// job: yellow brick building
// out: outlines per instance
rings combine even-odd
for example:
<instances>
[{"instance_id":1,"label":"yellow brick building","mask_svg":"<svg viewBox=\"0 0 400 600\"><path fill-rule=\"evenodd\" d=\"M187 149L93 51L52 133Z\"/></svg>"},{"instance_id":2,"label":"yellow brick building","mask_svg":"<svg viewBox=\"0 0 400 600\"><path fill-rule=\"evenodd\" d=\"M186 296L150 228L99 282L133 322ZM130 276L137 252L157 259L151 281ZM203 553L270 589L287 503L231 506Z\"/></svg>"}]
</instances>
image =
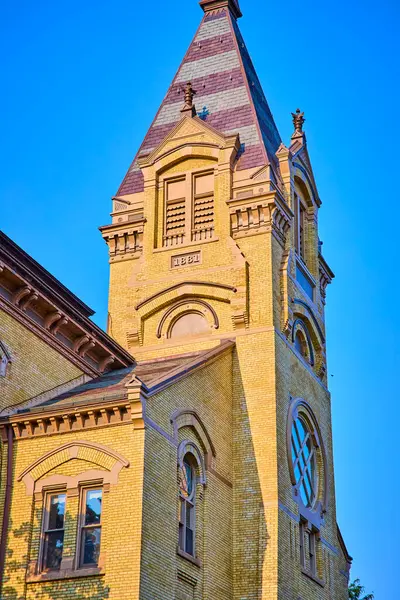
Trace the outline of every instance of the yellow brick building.
<instances>
[{"instance_id":1,"label":"yellow brick building","mask_svg":"<svg viewBox=\"0 0 400 600\"><path fill-rule=\"evenodd\" d=\"M298 110L293 115L294 133L287 147L282 141L237 24L241 13L237 0L202 0L203 18L173 82L113 202L112 223L100 229L110 251L109 334L119 345L101 337L103 354L91 331L79 333L93 340L92 348L69 329L71 371L48 360L49 372L41 369L35 394L12 392L0 425L3 440L0 508L3 519L4 572L1 599L50 599L78 598L127 600L346 600L350 559L336 522L330 400L326 377L325 298L333 274L322 255L318 234L319 198L303 129L305 116ZM80 348L86 348L85 357L101 358L102 373L86 373L88 380L66 389L58 387L83 374L75 360ZM12 342L4 342L4 365L9 361Z\"/></svg>"}]
</instances>

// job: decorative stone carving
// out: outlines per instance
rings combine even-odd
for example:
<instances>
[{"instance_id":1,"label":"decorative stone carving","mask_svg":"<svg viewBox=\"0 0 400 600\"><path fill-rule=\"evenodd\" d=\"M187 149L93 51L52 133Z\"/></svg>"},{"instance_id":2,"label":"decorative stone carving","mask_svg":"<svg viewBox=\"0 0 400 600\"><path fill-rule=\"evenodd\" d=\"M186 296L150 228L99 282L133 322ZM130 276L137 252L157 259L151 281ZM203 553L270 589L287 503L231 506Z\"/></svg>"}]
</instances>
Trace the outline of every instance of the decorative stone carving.
<instances>
[{"instance_id":1,"label":"decorative stone carving","mask_svg":"<svg viewBox=\"0 0 400 600\"><path fill-rule=\"evenodd\" d=\"M248 326L248 315L247 311L236 311L232 313L232 320L234 330L243 329Z\"/></svg>"},{"instance_id":2,"label":"decorative stone carving","mask_svg":"<svg viewBox=\"0 0 400 600\"><path fill-rule=\"evenodd\" d=\"M231 228L233 238L256 234L265 231L271 231L281 244L285 245L287 232L288 232L293 215L291 210L279 196L277 191L273 191L256 197L252 197L245 199L236 198L230 201L229 200L231 221Z\"/></svg>"},{"instance_id":3,"label":"decorative stone carving","mask_svg":"<svg viewBox=\"0 0 400 600\"><path fill-rule=\"evenodd\" d=\"M109 254L111 262L122 260L128 258L137 258L142 254L143 246L144 219L142 219L134 225L130 223L116 224L100 228L103 237L109 248Z\"/></svg>"},{"instance_id":4,"label":"decorative stone carving","mask_svg":"<svg viewBox=\"0 0 400 600\"><path fill-rule=\"evenodd\" d=\"M193 88L190 80L186 85L184 89L184 105L181 110L182 115L187 115L192 117L196 117L196 109L193 103L193 99L197 92Z\"/></svg>"},{"instance_id":5,"label":"decorative stone carving","mask_svg":"<svg viewBox=\"0 0 400 600\"><path fill-rule=\"evenodd\" d=\"M326 289L328 285L333 281L334 275L330 268L323 257L321 253L319 253L319 276L320 290L321 300L324 305L326 302Z\"/></svg>"},{"instance_id":6,"label":"decorative stone carving","mask_svg":"<svg viewBox=\"0 0 400 600\"><path fill-rule=\"evenodd\" d=\"M12 299L13 302L18 308L20 305L21 300L30 294L32 290L29 286L25 285L20 288L13 294Z\"/></svg>"},{"instance_id":7,"label":"decorative stone carving","mask_svg":"<svg viewBox=\"0 0 400 600\"><path fill-rule=\"evenodd\" d=\"M141 338L139 330L134 330L130 332L127 332L127 340L128 348L131 349L131 348L139 346L141 342Z\"/></svg>"},{"instance_id":8,"label":"decorative stone carving","mask_svg":"<svg viewBox=\"0 0 400 600\"><path fill-rule=\"evenodd\" d=\"M303 135L303 127L305 120L304 116L304 112L301 112L299 108L298 108L295 113L292 113L293 121L294 126L295 130L293 135L297 137Z\"/></svg>"}]
</instances>

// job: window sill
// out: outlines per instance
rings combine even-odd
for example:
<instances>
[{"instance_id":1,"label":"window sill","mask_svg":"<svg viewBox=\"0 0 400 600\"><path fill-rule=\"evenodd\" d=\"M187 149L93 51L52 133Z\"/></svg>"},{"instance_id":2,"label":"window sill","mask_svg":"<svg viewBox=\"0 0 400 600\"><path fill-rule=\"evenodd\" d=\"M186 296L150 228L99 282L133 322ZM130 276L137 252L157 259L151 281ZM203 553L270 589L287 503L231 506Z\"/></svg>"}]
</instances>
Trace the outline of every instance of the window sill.
<instances>
[{"instance_id":1,"label":"window sill","mask_svg":"<svg viewBox=\"0 0 400 600\"><path fill-rule=\"evenodd\" d=\"M104 576L106 572L102 569L97 567L93 567L91 568L84 568L75 570L73 569L67 569L58 571L44 572L37 575L30 575L26 577L26 583L37 583L41 582L61 580L70 579L74 579L83 577Z\"/></svg>"},{"instance_id":2,"label":"window sill","mask_svg":"<svg viewBox=\"0 0 400 600\"><path fill-rule=\"evenodd\" d=\"M177 548L177 555L195 565L200 568L201 568L202 565L201 560L183 551L179 548Z\"/></svg>"},{"instance_id":3,"label":"window sill","mask_svg":"<svg viewBox=\"0 0 400 600\"><path fill-rule=\"evenodd\" d=\"M322 587L325 587L325 583L315 575L314 575L308 571L306 569L302 568L302 572L305 576L313 581Z\"/></svg>"},{"instance_id":4,"label":"window sill","mask_svg":"<svg viewBox=\"0 0 400 600\"><path fill-rule=\"evenodd\" d=\"M219 241L219 237L214 237L209 239L197 241L186 242L185 244L165 247L161 247L153 249L153 253L168 252L176 252L181 250L198 246Z\"/></svg>"}]
</instances>

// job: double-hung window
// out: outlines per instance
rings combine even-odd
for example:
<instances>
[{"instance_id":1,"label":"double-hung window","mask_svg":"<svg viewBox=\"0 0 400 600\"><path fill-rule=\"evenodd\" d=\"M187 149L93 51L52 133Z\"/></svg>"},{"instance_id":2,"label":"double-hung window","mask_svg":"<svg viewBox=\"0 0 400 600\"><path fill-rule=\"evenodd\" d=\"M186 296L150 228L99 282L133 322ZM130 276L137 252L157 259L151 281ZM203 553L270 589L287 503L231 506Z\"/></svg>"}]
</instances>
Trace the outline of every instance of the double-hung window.
<instances>
[{"instance_id":1,"label":"double-hung window","mask_svg":"<svg viewBox=\"0 0 400 600\"><path fill-rule=\"evenodd\" d=\"M311 525L305 521L300 521L300 556L302 569L314 577L318 577L317 564L317 543L318 531Z\"/></svg>"},{"instance_id":2,"label":"double-hung window","mask_svg":"<svg viewBox=\"0 0 400 600\"><path fill-rule=\"evenodd\" d=\"M46 498L43 525L43 539L42 562L42 571L55 571L60 569L63 551L64 539L65 514L66 502L66 493L47 493Z\"/></svg>"},{"instance_id":3,"label":"double-hung window","mask_svg":"<svg viewBox=\"0 0 400 600\"><path fill-rule=\"evenodd\" d=\"M99 561L101 537L102 517L102 501L103 493L101 488L82 488L82 495L81 504L82 508L80 517L79 536L80 550L79 567L94 567L98 566Z\"/></svg>"},{"instance_id":4,"label":"double-hung window","mask_svg":"<svg viewBox=\"0 0 400 600\"><path fill-rule=\"evenodd\" d=\"M194 466L192 465L189 457L185 457L178 473L179 477L179 548L184 552L192 556L195 556L195 512L196 490L196 474Z\"/></svg>"}]
</instances>

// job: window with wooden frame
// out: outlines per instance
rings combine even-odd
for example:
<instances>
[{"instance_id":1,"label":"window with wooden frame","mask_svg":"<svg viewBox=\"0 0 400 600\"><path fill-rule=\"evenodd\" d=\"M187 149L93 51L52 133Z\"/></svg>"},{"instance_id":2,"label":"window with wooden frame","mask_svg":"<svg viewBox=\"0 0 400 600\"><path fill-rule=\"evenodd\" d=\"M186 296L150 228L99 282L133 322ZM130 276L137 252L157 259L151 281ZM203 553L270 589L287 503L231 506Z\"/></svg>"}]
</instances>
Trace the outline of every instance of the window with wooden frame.
<instances>
[{"instance_id":1,"label":"window with wooden frame","mask_svg":"<svg viewBox=\"0 0 400 600\"><path fill-rule=\"evenodd\" d=\"M78 536L79 547L79 568L97 567L99 562L101 540L102 516L102 505L103 491L100 486L95 488L81 488L81 506Z\"/></svg>"},{"instance_id":2,"label":"window with wooden frame","mask_svg":"<svg viewBox=\"0 0 400 600\"><path fill-rule=\"evenodd\" d=\"M305 520L300 520L300 554L301 566L305 573L315 578L319 578L317 556L317 551L319 536L319 531Z\"/></svg>"},{"instance_id":3,"label":"window with wooden frame","mask_svg":"<svg viewBox=\"0 0 400 600\"><path fill-rule=\"evenodd\" d=\"M192 455L187 453L179 467L178 472L179 494L179 548L185 553L195 557L195 535L196 531L195 527L196 515L196 464Z\"/></svg>"},{"instance_id":4,"label":"window with wooden frame","mask_svg":"<svg viewBox=\"0 0 400 600\"><path fill-rule=\"evenodd\" d=\"M214 171L206 171L199 173L192 173L164 181L164 199L163 247L170 247L184 244L193 241L201 241L213 238L214 232Z\"/></svg>"},{"instance_id":5,"label":"window with wooden frame","mask_svg":"<svg viewBox=\"0 0 400 600\"><path fill-rule=\"evenodd\" d=\"M66 501L66 492L48 492L45 497L43 517L41 559L41 571L58 571L61 565L64 542L65 515Z\"/></svg>"}]
</instances>

